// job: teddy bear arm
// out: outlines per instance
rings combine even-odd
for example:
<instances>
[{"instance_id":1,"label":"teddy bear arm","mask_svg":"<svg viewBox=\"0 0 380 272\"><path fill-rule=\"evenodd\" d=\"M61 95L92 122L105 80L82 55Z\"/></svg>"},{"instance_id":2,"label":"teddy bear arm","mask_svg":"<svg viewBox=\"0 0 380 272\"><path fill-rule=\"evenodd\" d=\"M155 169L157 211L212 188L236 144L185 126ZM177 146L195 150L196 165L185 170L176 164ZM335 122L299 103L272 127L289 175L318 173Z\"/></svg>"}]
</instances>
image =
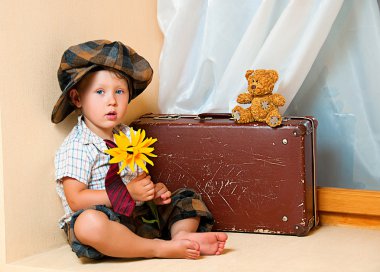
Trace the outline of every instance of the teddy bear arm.
<instances>
[{"instance_id":1,"label":"teddy bear arm","mask_svg":"<svg viewBox=\"0 0 380 272\"><path fill-rule=\"evenodd\" d=\"M273 94L272 97L273 104L277 106L281 106L285 105L285 98L280 94Z\"/></svg>"},{"instance_id":2,"label":"teddy bear arm","mask_svg":"<svg viewBox=\"0 0 380 272\"><path fill-rule=\"evenodd\" d=\"M240 94L237 98L237 102L241 104L247 104L251 103L251 102L253 98L251 94L249 93L244 93Z\"/></svg>"}]
</instances>

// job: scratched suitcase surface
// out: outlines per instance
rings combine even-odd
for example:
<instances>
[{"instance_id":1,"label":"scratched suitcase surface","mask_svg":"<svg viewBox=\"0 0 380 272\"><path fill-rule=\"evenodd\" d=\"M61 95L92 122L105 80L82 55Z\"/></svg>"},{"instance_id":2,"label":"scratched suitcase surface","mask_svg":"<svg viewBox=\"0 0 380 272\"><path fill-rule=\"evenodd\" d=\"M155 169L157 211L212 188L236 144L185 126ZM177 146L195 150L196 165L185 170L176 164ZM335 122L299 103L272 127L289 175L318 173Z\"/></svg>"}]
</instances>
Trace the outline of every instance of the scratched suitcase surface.
<instances>
[{"instance_id":1,"label":"scratched suitcase surface","mask_svg":"<svg viewBox=\"0 0 380 272\"><path fill-rule=\"evenodd\" d=\"M198 116L164 115L149 115L143 116L130 125L136 129L140 128L145 129L148 137L155 137L159 140L154 144L155 150L154 166L149 168L153 180L164 182L171 191L183 187L193 188L202 195L202 198L215 217L216 223L213 230L281 234L305 236L312 227L318 224L318 217L316 211L315 176L315 138L316 120L312 118L285 118L280 127L272 128L262 123L236 124L228 114L202 114Z\"/></svg>"}]
</instances>

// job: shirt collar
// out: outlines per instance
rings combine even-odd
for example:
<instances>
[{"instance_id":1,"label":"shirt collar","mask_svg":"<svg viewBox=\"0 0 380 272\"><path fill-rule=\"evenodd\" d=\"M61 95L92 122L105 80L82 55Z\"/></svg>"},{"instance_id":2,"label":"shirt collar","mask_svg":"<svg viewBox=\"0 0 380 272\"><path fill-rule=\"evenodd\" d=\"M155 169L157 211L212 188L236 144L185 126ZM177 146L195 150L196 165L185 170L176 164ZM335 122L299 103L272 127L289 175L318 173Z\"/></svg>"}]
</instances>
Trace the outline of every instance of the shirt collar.
<instances>
[{"instance_id":1,"label":"shirt collar","mask_svg":"<svg viewBox=\"0 0 380 272\"><path fill-rule=\"evenodd\" d=\"M77 125L79 130L82 131L82 143L85 144L95 144L100 149L106 147L104 140L89 129L85 123L84 118L82 115L78 117L78 123ZM125 125L121 124L117 126L116 126L113 131L114 134L120 132L118 131L122 131L128 135L129 137L129 127ZM99 146L97 145L101 145L102 146Z\"/></svg>"},{"instance_id":2,"label":"shirt collar","mask_svg":"<svg viewBox=\"0 0 380 272\"><path fill-rule=\"evenodd\" d=\"M85 123L84 118L82 115L78 117L78 122L77 126L79 130L80 130L82 135L82 139L81 139L83 144L100 144L104 142L103 139L90 130Z\"/></svg>"}]
</instances>

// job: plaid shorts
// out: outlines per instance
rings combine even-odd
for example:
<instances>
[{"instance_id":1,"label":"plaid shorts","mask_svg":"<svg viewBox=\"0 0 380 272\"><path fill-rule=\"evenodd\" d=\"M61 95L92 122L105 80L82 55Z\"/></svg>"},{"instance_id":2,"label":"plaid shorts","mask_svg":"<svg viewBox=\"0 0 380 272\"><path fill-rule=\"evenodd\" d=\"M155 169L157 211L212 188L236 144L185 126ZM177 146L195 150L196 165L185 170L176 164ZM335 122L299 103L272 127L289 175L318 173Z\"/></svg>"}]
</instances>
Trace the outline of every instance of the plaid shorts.
<instances>
[{"instance_id":1,"label":"plaid shorts","mask_svg":"<svg viewBox=\"0 0 380 272\"><path fill-rule=\"evenodd\" d=\"M64 228L69 244L78 257L86 257L92 259L100 259L104 257L104 254L89 246L80 243L75 236L74 231L74 225L77 218L84 210L91 209L97 210L106 214L110 220L118 222L129 228L134 233L142 237L152 239L156 238L165 239L170 239L170 230L172 225L176 222L183 219L195 217L200 217L200 222L197 232L206 232L211 231L214 221L213 217L202 200L200 195L188 188L175 191L172 195L172 200L170 204L157 206L159 220L159 224L155 223L144 223L143 219L148 220L154 219L153 213L147 204L135 207L133 214L129 217L117 213L103 205L98 205L90 207L86 209L80 210L74 213L70 222L66 224Z\"/></svg>"}]
</instances>

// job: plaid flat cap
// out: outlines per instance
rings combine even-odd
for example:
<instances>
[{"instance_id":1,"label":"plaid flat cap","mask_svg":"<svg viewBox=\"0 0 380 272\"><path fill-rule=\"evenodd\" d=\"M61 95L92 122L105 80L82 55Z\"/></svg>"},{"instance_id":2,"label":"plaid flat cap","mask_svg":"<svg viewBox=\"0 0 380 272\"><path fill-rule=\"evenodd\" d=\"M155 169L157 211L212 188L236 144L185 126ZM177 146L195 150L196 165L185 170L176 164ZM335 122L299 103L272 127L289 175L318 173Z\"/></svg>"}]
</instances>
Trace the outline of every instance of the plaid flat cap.
<instances>
[{"instance_id":1,"label":"plaid flat cap","mask_svg":"<svg viewBox=\"0 0 380 272\"><path fill-rule=\"evenodd\" d=\"M58 123L65 119L75 108L70 102L68 92L89 72L100 67L111 68L116 70L131 80L130 101L142 93L152 80L153 71L148 61L138 54L131 48L118 41L113 42L106 40L95 40L72 46L67 49L63 54L58 72L58 80L62 93L55 105L52 113L51 120L54 123Z\"/></svg>"}]
</instances>

